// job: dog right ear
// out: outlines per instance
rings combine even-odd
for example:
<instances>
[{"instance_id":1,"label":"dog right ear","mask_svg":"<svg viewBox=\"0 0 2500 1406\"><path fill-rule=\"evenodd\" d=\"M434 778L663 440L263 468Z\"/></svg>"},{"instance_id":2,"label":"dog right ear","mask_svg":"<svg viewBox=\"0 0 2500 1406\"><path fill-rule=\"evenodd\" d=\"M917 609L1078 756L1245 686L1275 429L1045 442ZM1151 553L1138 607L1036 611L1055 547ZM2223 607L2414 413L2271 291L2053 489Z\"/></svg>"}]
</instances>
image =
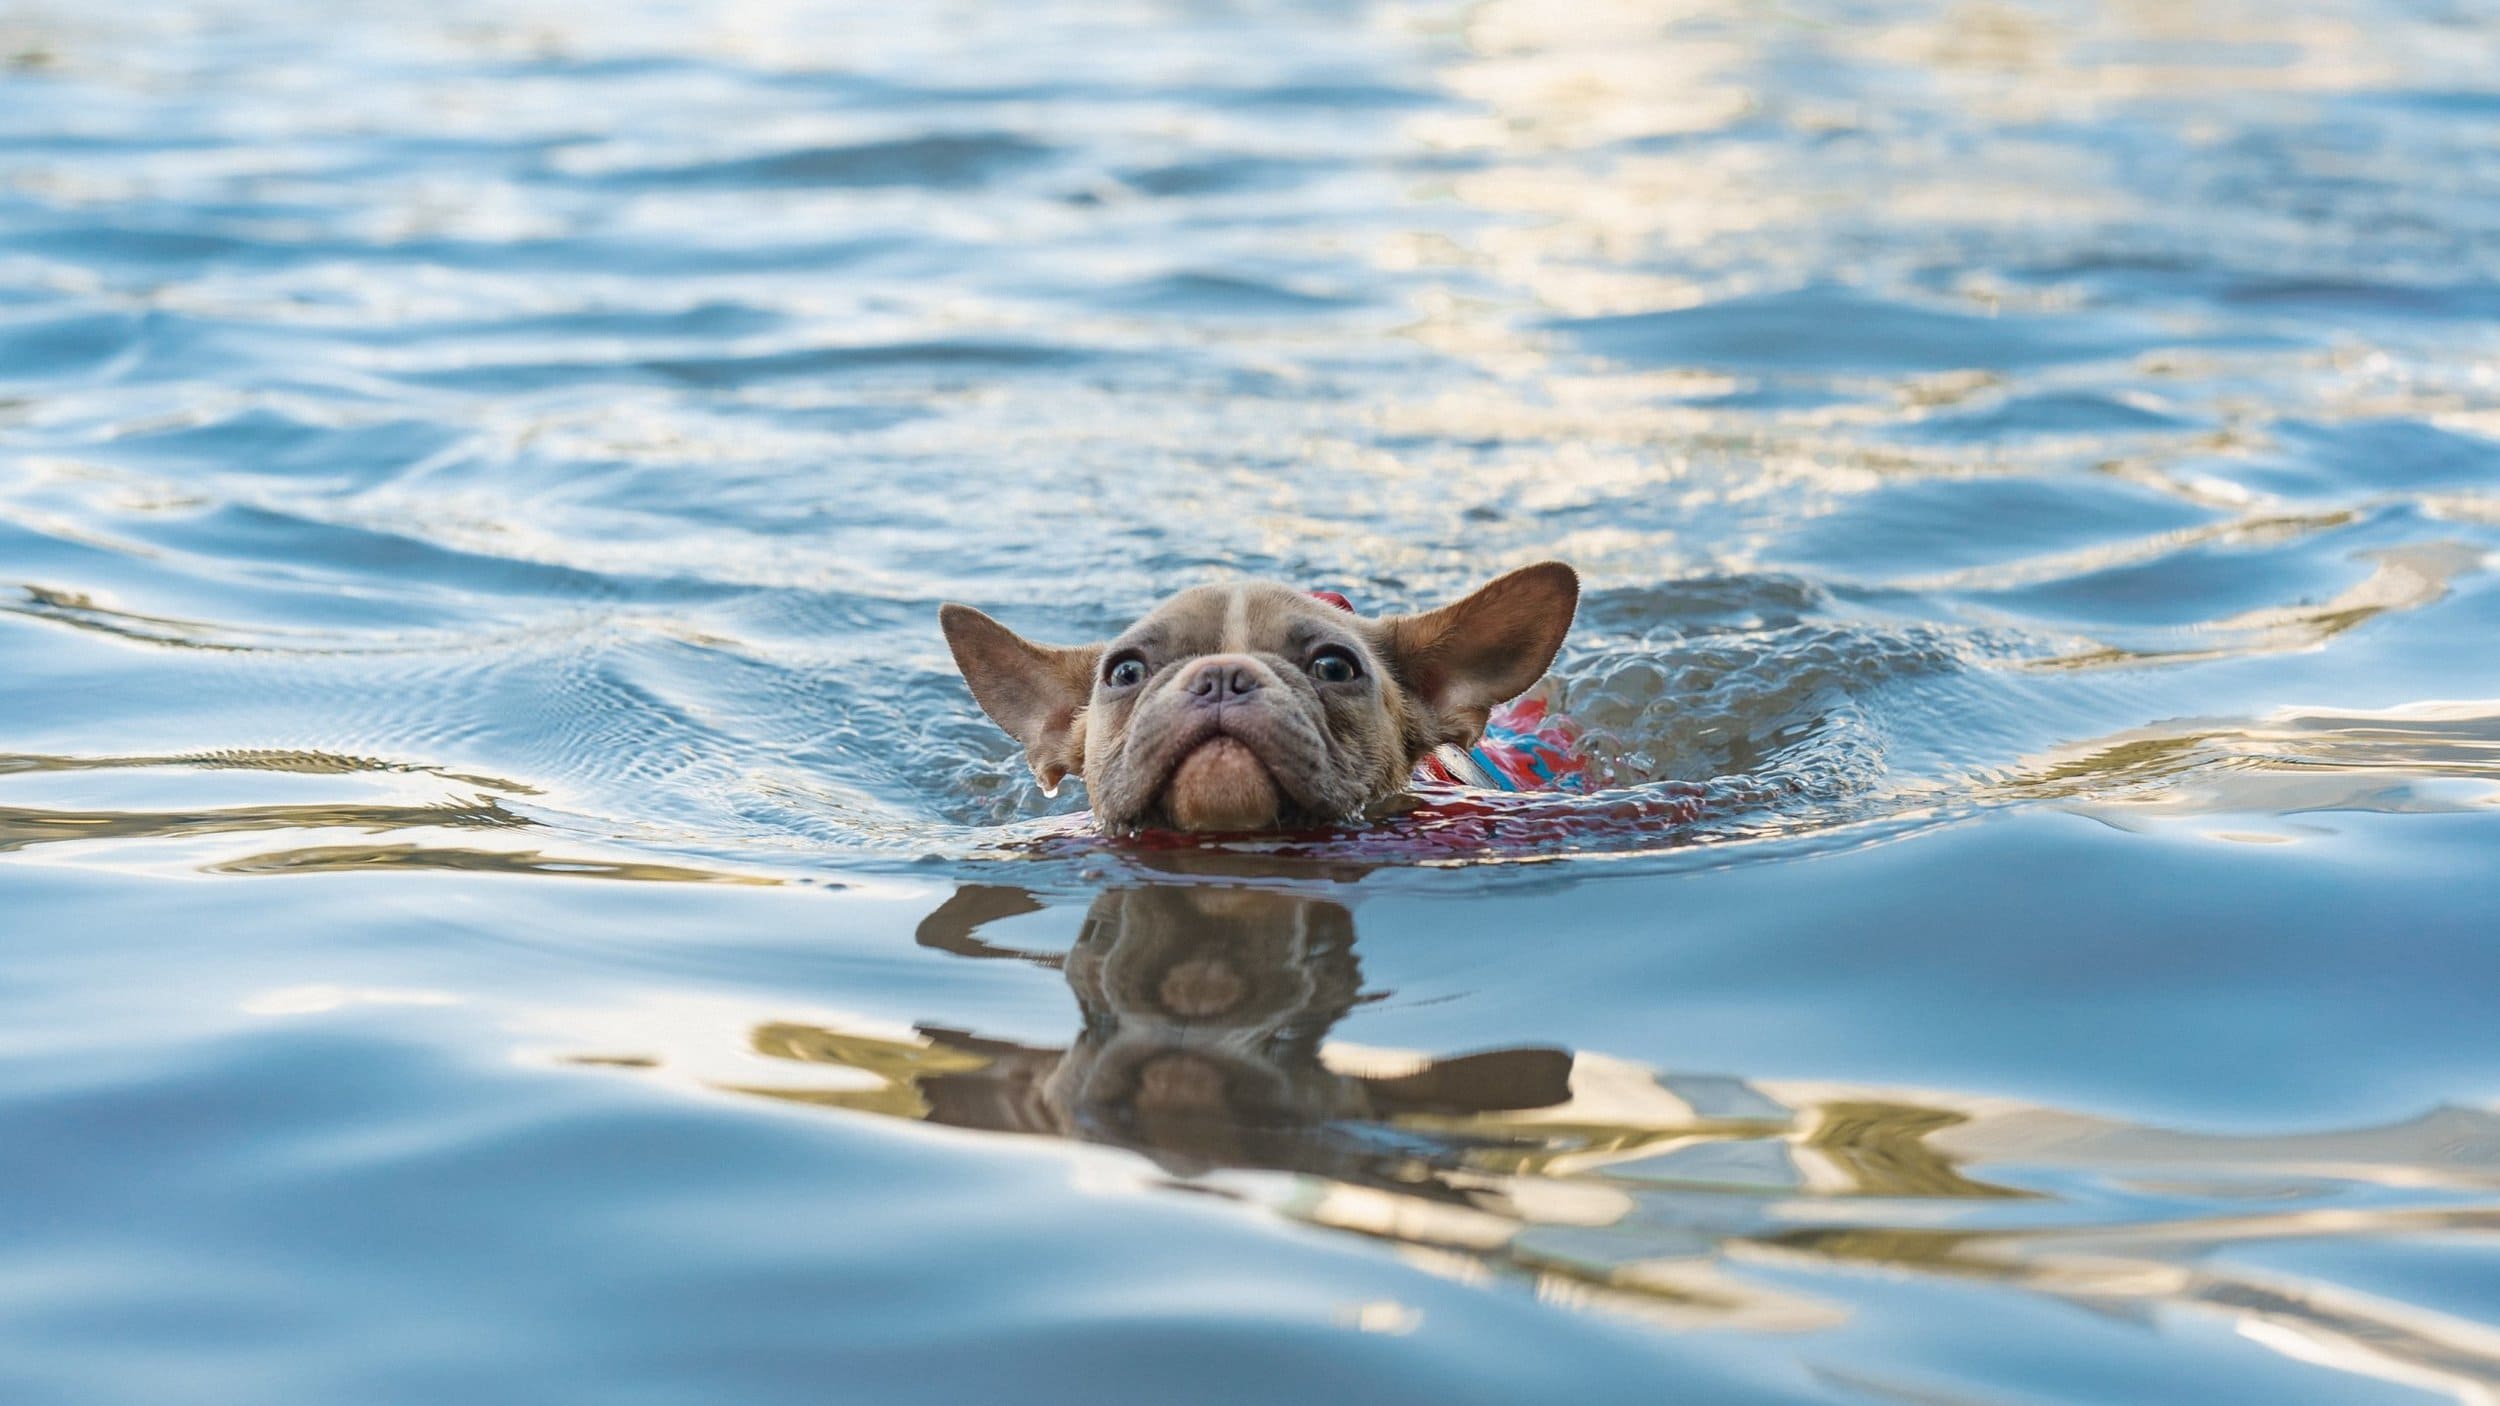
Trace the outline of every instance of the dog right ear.
<instances>
[{"instance_id":1,"label":"dog right ear","mask_svg":"<svg viewBox=\"0 0 2500 1406\"><path fill-rule=\"evenodd\" d=\"M1054 791L1067 776L1083 770L1082 713L1091 696L1093 679L1102 646L1047 646L1026 640L977 609L950 603L940 606L939 619L957 666L982 710L1023 747L1033 771L1046 791Z\"/></svg>"},{"instance_id":2,"label":"dog right ear","mask_svg":"<svg viewBox=\"0 0 2500 1406\"><path fill-rule=\"evenodd\" d=\"M1579 588L1576 573L1564 563L1548 561L1510 572L1459 601L1421 615L1389 617L1380 622L1394 670L1438 722L1439 741L1470 745L1482 732L1491 709L1525 692L1550 668L1574 618Z\"/></svg>"}]
</instances>

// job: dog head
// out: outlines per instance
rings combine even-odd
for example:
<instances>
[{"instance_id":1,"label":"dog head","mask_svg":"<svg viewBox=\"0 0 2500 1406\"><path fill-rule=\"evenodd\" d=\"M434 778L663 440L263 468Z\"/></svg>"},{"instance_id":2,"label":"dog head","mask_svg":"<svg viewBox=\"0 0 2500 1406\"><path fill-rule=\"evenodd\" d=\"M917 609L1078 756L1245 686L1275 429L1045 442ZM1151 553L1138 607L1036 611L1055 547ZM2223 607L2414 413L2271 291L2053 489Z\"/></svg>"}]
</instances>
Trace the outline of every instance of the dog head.
<instances>
[{"instance_id":1,"label":"dog head","mask_svg":"<svg viewBox=\"0 0 2500 1406\"><path fill-rule=\"evenodd\" d=\"M1527 690L1550 667L1577 607L1577 578L1569 567L1552 561L1509 573L1454 604L1421 614L1368 619L1273 581L1210 585L1182 592L1109 642L1080 646L1037 645L968 606L945 605L939 615L954 657L983 711L1019 742L1045 788L1073 775L1083 779L1094 814L1106 828L1246 832L1328 825L1370 814L1401 795L1416 764L1438 745L1474 743L1491 709Z\"/></svg>"}]
</instances>

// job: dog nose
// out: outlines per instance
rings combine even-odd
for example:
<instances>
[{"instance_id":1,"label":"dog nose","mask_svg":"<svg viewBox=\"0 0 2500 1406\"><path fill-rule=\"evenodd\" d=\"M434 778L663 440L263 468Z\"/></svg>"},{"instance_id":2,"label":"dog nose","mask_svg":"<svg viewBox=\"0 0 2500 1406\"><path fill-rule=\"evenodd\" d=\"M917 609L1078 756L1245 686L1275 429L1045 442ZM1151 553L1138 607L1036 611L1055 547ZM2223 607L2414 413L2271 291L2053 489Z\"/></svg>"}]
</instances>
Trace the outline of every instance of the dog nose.
<instances>
[{"instance_id":1,"label":"dog nose","mask_svg":"<svg viewBox=\"0 0 2500 1406\"><path fill-rule=\"evenodd\" d=\"M1258 692L1262 686L1258 671L1244 657L1217 655L1204 658L1196 662L1183 682L1183 689L1203 703L1221 703L1247 697Z\"/></svg>"}]
</instances>

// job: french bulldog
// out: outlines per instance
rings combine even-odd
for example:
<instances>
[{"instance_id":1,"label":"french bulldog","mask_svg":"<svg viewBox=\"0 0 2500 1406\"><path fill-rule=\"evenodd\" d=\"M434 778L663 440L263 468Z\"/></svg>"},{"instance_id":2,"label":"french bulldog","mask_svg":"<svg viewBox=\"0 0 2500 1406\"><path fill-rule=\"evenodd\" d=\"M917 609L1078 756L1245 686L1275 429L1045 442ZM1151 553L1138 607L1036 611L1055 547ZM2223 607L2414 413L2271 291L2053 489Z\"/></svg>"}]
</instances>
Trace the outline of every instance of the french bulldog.
<instances>
[{"instance_id":1,"label":"french bulldog","mask_svg":"<svg viewBox=\"0 0 2500 1406\"><path fill-rule=\"evenodd\" d=\"M1558 561L1510 572L1454 603L1424 613L1370 618L1282 583L1257 581L1199 586L1182 592L1108 642L1075 646L1036 644L969 606L944 604L939 619L957 665L983 711L1017 741L1046 790L1072 775L1083 782L1092 812L1105 830L1249 833L1313 828L1391 814L1406 798L1410 778L1439 748L1471 746L1484 731L1491 710L1530 689L1550 667L1572 622L1579 594L1576 573Z\"/></svg>"}]
</instances>

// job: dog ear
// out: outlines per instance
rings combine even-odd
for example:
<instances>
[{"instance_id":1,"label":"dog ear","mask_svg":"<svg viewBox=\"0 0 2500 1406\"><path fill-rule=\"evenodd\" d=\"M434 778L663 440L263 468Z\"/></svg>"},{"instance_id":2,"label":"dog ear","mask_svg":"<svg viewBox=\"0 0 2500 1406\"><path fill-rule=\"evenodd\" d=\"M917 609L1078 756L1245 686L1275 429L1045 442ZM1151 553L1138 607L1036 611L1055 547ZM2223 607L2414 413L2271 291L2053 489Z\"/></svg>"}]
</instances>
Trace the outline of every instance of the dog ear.
<instances>
[{"instance_id":1,"label":"dog ear","mask_svg":"<svg viewBox=\"0 0 2500 1406\"><path fill-rule=\"evenodd\" d=\"M1027 759L1045 790L1054 790L1067 775L1083 771L1081 716L1090 698L1101 646L1064 647L1039 644L1026 640L980 611L954 603L940 606L940 622L956 663L982 710L1025 749Z\"/></svg>"},{"instance_id":2,"label":"dog ear","mask_svg":"<svg viewBox=\"0 0 2500 1406\"><path fill-rule=\"evenodd\" d=\"M1399 680L1440 722L1441 740L1468 744L1480 736L1491 709L1531 688L1551 665L1573 621L1578 597L1577 574L1564 563L1548 561L1508 573L1453 604L1419 615L1385 619L1388 655Z\"/></svg>"}]
</instances>

